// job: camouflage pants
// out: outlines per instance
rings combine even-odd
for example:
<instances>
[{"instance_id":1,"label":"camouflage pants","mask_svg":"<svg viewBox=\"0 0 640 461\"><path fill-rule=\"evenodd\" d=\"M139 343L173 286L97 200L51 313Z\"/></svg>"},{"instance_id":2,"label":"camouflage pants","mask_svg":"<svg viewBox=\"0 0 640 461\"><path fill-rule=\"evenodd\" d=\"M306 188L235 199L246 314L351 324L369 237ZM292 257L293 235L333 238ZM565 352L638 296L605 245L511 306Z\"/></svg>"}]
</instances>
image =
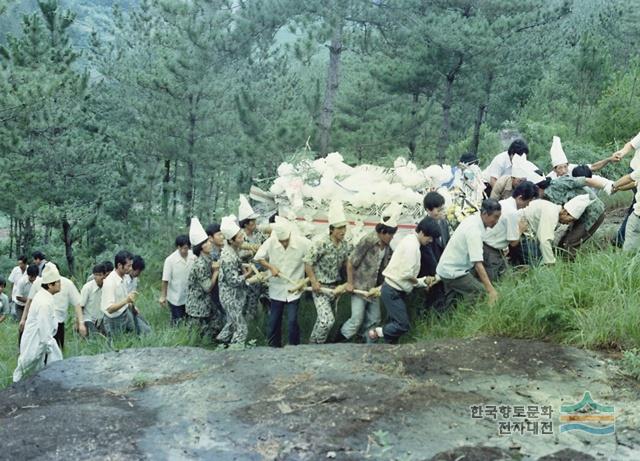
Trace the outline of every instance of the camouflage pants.
<instances>
[{"instance_id":1,"label":"camouflage pants","mask_svg":"<svg viewBox=\"0 0 640 461\"><path fill-rule=\"evenodd\" d=\"M223 329L217 336L217 340L226 343L245 343L248 335L248 326L243 311L246 303L238 302L227 302L222 304L226 314L226 322Z\"/></svg>"},{"instance_id":2,"label":"camouflage pants","mask_svg":"<svg viewBox=\"0 0 640 461\"><path fill-rule=\"evenodd\" d=\"M334 296L322 293L314 293L312 294L317 313L317 318L310 337L310 343L315 343L320 344L326 342L329 333L335 321L332 304L335 299Z\"/></svg>"}]
</instances>

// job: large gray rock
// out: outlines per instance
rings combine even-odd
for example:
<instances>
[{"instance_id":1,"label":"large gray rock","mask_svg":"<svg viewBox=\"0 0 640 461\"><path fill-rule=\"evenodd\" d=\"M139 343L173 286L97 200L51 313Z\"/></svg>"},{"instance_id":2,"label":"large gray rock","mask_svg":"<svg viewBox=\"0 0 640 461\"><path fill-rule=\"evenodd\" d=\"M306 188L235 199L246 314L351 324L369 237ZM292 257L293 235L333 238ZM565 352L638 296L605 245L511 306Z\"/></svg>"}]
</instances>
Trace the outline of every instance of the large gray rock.
<instances>
[{"instance_id":1,"label":"large gray rock","mask_svg":"<svg viewBox=\"0 0 640 461\"><path fill-rule=\"evenodd\" d=\"M223 352L189 348L135 349L89 357L79 357L52 364L36 376L0 392L0 459L150 459L271 460L366 459L433 460L550 459L640 459L638 386L620 377L615 367L593 353L539 342L498 339L473 339L395 346L335 345L289 347L279 350L264 348ZM499 435L497 419L472 419L471 405L552 405L553 435ZM587 390L598 403L616 406L616 434L599 436L578 432L559 433L558 416L559 405L579 402Z\"/></svg>"}]
</instances>

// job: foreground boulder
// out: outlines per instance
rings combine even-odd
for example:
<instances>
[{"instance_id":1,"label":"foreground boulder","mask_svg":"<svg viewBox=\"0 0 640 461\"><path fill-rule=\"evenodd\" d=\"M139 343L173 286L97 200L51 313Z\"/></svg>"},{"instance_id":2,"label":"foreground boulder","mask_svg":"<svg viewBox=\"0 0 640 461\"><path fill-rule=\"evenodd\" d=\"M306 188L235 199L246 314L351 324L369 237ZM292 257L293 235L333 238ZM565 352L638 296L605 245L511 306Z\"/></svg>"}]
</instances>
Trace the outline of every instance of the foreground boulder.
<instances>
[{"instance_id":1,"label":"foreground boulder","mask_svg":"<svg viewBox=\"0 0 640 461\"><path fill-rule=\"evenodd\" d=\"M452 340L396 346L334 345L289 347L279 350L264 348L222 352L193 348L134 349L94 356L79 357L52 364L36 376L0 392L0 459L130 459L291 460L335 459L340 460L446 460L541 459L545 460L638 459L640 448L638 386L620 376L615 367L594 353L540 342L485 338L469 340ZM602 428L614 421L615 431L609 435L596 435L583 431L560 432L560 406L578 404L587 391L596 403L615 407L615 413L599 413L606 420L588 424ZM588 407L580 409L577 414L596 414Z\"/></svg>"}]
</instances>

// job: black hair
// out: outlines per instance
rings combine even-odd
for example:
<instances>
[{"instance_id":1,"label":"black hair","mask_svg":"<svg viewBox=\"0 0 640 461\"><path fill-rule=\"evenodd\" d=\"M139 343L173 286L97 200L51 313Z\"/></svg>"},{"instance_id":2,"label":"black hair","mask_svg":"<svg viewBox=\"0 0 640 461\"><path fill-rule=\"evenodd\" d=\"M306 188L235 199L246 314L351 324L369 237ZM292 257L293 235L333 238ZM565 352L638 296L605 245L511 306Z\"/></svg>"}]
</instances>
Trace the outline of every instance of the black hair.
<instances>
[{"instance_id":1,"label":"black hair","mask_svg":"<svg viewBox=\"0 0 640 461\"><path fill-rule=\"evenodd\" d=\"M126 265L128 260L132 260L134 255L130 252L126 250L122 250L117 253L116 254L114 258L114 266L116 269L118 265Z\"/></svg>"},{"instance_id":2,"label":"black hair","mask_svg":"<svg viewBox=\"0 0 640 461\"><path fill-rule=\"evenodd\" d=\"M201 253L202 247L202 245L208 240L204 240L204 241L192 247L192 253L197 257L199 257Z\"/></svg>"},{"instance_id":3,"label":"black hair","mask_svg":"<svg viewBox=\"0 0 640 461\"><path fill-rule=\"evenodd\" d=\"M41 287L46 290L48 291L49 287L53 285L56 285L54 284L58 282L56 281L57 282L45 283L41 283Z\"/></svg>"},{"instance_id":4,"label":"black hair","mask_svg":"<svg viewBox=\"0 0 640 461\"><path fill-rule=\"evenodd\" d=\"M397 231L397 227L394 227L388 226L383 223L380 223L376 224L375 229L376 233L390 234L392 235L396 233Z\"/></svg>"},{"instance_id":5,"label":"black hair","mask_svg":"<svg viewBox=\"0 0 640 461\"><path fill-rule=\"evenodd\" d=\"M45 254L40 251L34 251L32 254L32 258L35 259L43 260L46 259Z\"/></svg>"},{"instance_id":6,"label":"black hair","mask_svg":"<svg viewBox=\"0 0 640 461\"><path fill-rule=\"evenodd\" d=\"M493 214L493 213L501 211L501 206L499 202L497 200L493 199L486 199L482 201L481 209L481 213L488 214Z\"/></svg>"},{"instance_id":7,"label":"black hair","mask_svg":"<svg viewBox=\"0 0 640 461\"><path fill-rule=\"evenodd\" d=\"M254 221L257 219L253 218L244 219L239 221L239 227L242 229L244 229L246 225L248 225L250 221Z\"/></svg>"},{"instance_id":8,"label":"black hair","mask_svg":"<svg viewBox=\"0 0 640 461\"><path fill-rule=\"evenodd\" d=\"M515 198L519 196L524 200L530 200L538 196L538 191L537 186L533 183L529 181L522 181L512 192L512 197Z\"/></svg>"},{"instance_id":9,"label":"black hair","mask_svg":"<svg viewBox=\"0 0 640 461\"><path fill-rule=\"evenodd\" d=\"M5 287L6 287L6 281L4 277L0 276L0 286Z\"/></svg>"},{"instance_id":10,"label":"black hair","mask_svg":"<svg viewBox=\"0 0 640 461\"><path fill-rule=\"evenodd\" d=\"M27 275L31 277L37 277L39 274L39 269L37 265L33 264L32 264L27 267Z\"/></svg>"},{"instance_id":11,"label":"black hair","mask_svg":"<svg viewBox=\"0 0 640 461\"><path fill-rule=\"evenodd\" d=\"M593 174L591 168L587 165L578 165L573 169L572 174L573 177L581 177L592 178Z\"/></svg>"},{"instance_id":12,"label":"black hair","mask_svg":"<svg viewBox=\"0 0 640 461\"><path fill-rule=\"evenodd\" d=\"M440 226L436 220L430 217L424 217L418 224L415 229L416 233L420 232L424 235L432 237L433 239L440 238L441 234Z\"/></svg>"},{"instance_id":13,"label":"black hair","mask_svg":"<svg viewBox=\"0 0 640 461\"><path fill-rule=\"evenodd\" d=\"M515 139L510 145L508 149L508 153L510 156L515 154L516 155L521 155L529 153L529 149L527 144L524 140L520 139Z\"/></svg>"},{"instance_id":14,"label":"black hair","mask_svg":"<svg viewBox=\"0 0 640 461\"><path fill-rule=\"evenodd\" d=\"M268 221L270 223L274 223L275 221L276 216L278 216L278 212L273 213L269 218Z\"/></svg>"},{"instance_id":15,"label":"black hair","mask_svg":"<svg viewBox=\"0 0 640 461\"><path fill-rule=\"evenodd\" d=\"M132 259L132 269L134 270L143 271L146 267L144 259L141 255L135 255Z\"/></svg>"},{"instance_id":16,"label":"black hair","mask_svg":"<svg viewBox=\"0 0 640 461\"><path fill-rule=\"evenodd\" d=\"M545 179L535 184L539 189L543 189L543 190L547 188L551 185L552 179L548 177L545 178Z\"/></svg>"},{"instance_id":17,"label":"black hair","mask_svg":"<svg viewBox=\"0 0 640 461\"><path fill-rule=\"evenodd\" d=\"M220 232L220 224L216 223L211 223L213 224L209 224L206 229L206 234L209 236L213 236L217 233Z\"/></svg>"},{"instance_id":18,"label":"black hair","mask_svg":"<svg viewBox=\"0 0 640 461\"><path fill-rule=\"evenodd\" d=\"M477 165L479 164L479 160L477 156L475 154L471 153L465 153L460 157L459 162L468 165Z\"/></svg>"},{"instance_id":19,"label":"black hair","mask_svg":"<svg viewBox=\"0 0 640 461\"><path fill-rule=\"evenodd\" d=\"M185 246L185 245L190 246L190 241L188 235L183 234L176 236L175 243L176 247L180 247Z\"/></svg>"},{"instance_id":20,"label":"black hair","mask_svg":"<svg viewBox=\"0 0 640 461\"><path fill-rule=\"evenodd\" d=\"M103 266L105 274L110 272L114 270L114 266L112 262L108 260L104 261L100 264Z\"/></svg>"},{"instance_id":21,"label":"black hair","mask_svg":"<svg viewBox=\"0 0 640 461\"><path fill-rule=\"evenodd\" d=\"M105 268L103 264L99 263L99 264L94 265L92 270L92 274L101 274L99 273L105 274L106 272Z\"/></svg>"},{"instance_id":22,"label":"black hair","mask_svg":"<svg viewBox=\"0 0 640 461\"><path fill-rule=\"evenodd\" d=\"M24 255L20 255L17 259L18 261L23 262L26 264L28 263L28 258Z\"/></svg>"},{"instance_id":23,"label":"black hair","mask_svg":"<svg viewBox=\"0 0 640 461\"><path fill-rule=\"evenodd\" d=\"M441 207L445 204L445 200L443 196L437 192L432 191L427 193L424 197L423 201L423 205L424 209L429 211L435 208Z\"/></svg>"}]
</instances>

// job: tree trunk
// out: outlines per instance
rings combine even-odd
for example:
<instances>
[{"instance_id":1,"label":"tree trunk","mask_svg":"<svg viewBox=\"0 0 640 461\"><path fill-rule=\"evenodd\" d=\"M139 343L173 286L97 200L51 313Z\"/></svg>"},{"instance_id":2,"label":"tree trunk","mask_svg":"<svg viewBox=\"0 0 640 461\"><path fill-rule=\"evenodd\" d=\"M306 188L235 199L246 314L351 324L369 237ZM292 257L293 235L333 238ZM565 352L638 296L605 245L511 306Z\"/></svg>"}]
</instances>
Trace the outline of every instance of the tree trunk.
<instances>
[{"instance_id":1,"label":"tree trunk","mask_svg":"<svg viewBox=\"0 0 640 461\"><path fill-rule=\"evenodd\" d=\"M492 72L489 72L485 83L484 92L484 99L482 103L478 106L478 110L476 118L474 125L474 130L471 148L471 152L477 155L479 146L480 132L481 126L485 118L490 98L491 90L494 76Z\"/></svg>"},{"instance_id":2,"label":"tree trunk","mask_svg":"<svg viewBox=\"0 0 640 461\"><path fill-rule=\"evenodd\" d=\"M62 235L65 248L65 254L69 271L73 274L74 272L74 258L72 244L71 226L65 215L62 220L62 229L63 235Z\"/></svg>"},{"instance_id":3,"label":"tree trunk","mask_svg":"<svg viewBox=\"0 0 640 461\"><path fill-rule=\"evenodd\" d=\"M419 93L415 91L412 95L411 118L411 123L412 125L410 133L410 138L408 144L409 152L409 160L414 162L417 144L417 140L418 124L417 119L419 99Z\"/></svg>"},{"instance_id":4,"label":"tree trunk","mask_svg":"<svg viewBox=\"0 0 640 461\"><path fill-rule=\"evenodd\" d=\"M343 26L342 22L336 26L333 34L329 48L329 63L328 67L325 92L323 104L319 118L319 154L324 155L329 151L331 140L331 130L334 108L334 102L338 91L340 74L341 54L343 50L342 39Z\"/></svg>"},{"instance_id":5,"label":"tree trunk","mask_svg":"<svg viewBox=\"0 0 640 461\"><path fill-rule=\"evenodd\" d=\"M189 113L187 143L188 148L187 151L187 171L185 185L185 214L184 216L187 227L193 214L194 196L194 157L196 137L196 130L197 118L194 105L194 96L189 94L188 98L191 108Z\"/></svg>"},{"instance_id":6,"label":"tree trunk","mask_svg":"<svg viewBox=\"0 0 640 461\"><path fill-rule=\"evenodd\" d=\"M173 186L172 195L172 211L171 215L175 220L177 209L177 192L178 188L177 187L178 165L178 161L177 158L174 162Z\"/></svg>"},{"instance_id":7,"label":"tree trunk","mask_svg":"<svg viewBox=\"0 0 640 461\"><path fill-rule=\"evenodd\" d=\"M169 189L169 185L171 177L170 174L171 166L171 162L169 159L165 159L164 164L165 173L163 178L162 191L162 212L164 217L167 218L168 216L169 200L169 196L170 192Z\"/></svg>"},{"instance_id":8,"label":"tree trunk","mask_svg":"<svg viewBox=\"0 0 640 461\"><path fill-rule=\"evenodd\" d=\"M444 98L442 103L443 119L440 139L438 145L438 161L441 165L445 163L445 152L449 142L450 120L450 111L452 103L453 85L463 63L463 56L459 55L457 60L453 67L446 76L446 84Z\"/></svg>"},{"instance_id":9,"label":"tree trunk","mask_svg":"<svg viewBox=\"0 0 640 461\"><path fill-rule=\"evenodd\" d=\"M13 258L13 252L14 232L14 220L13 216L10 216L10 220L9 239L9 256L12 260Z\"/></svg>"}]
</instances>

